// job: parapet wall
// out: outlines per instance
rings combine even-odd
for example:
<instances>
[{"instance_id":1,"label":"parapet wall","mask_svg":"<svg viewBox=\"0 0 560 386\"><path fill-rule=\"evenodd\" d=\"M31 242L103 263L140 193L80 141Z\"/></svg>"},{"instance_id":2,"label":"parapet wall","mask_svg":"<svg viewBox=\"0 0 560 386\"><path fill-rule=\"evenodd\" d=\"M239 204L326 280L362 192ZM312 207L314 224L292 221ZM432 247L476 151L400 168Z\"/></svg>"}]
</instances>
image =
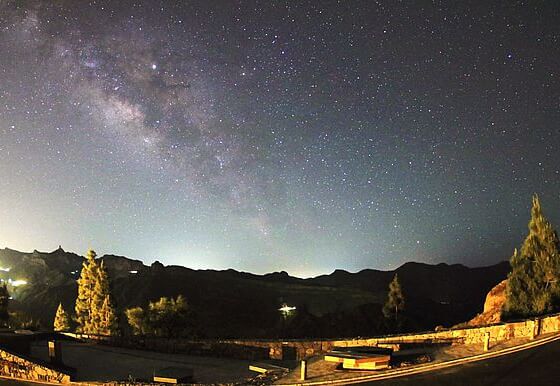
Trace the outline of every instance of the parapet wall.
<instances>
[{"instance_id":1,"label":"parapet wall","mask_svg":"<svg viewBox=\"0 0 560 386\"><path fill-rule=\"evenodd\" d=\"M33 361L6 351L0 349L0 376L14 378L18 380L36 381L40 382L57 383L69 383L71 380L70 375L42 364L36 363Z\"/></svg>"},{"instance_id":2,"label":"parapet wall","mask_svg":"<svg viewBox=\"0 0 560 386\"><path fill-rule=\"evenodd\" d=\"M306 341L286 341L279 345L270 345L271 358L280 359L286 346L296 348L297 359L303 359L330 350L335 347L377 346L398 348L401 344L414 343L440 343L463 344L483 344L487 333L489 333L490 345L513 338L527 338L532 339L539 335L560 332L560 314L527 320L503 323L479 327L464 328L413 334L358 339L336 340Z\"/></svg>"},{"instance_id":3,"label":"parapet wall","mask_svg":"<svg viewBox=\"0 0 560 386\"><path fill-rule=\"evenodd\" d=\"M158 351L203 355L233 357L245 359L304 359L315 355L322 354L336 347L351 347L366 346L391 347L397 350L402 344L422 343L483 344L487 332L489 333L490 345L513 338L534 338L539 335L560 332L560 314L548 316L527 320L502 323L479 327L470 327L412 334L364 338L329 340L251 340L247 339L233 340L212 340L196 341L181 339L163 339L143 337L104 337L75 334L65 334L82 339L92 339L114 345Z\"/></svg>"}]
</instances>

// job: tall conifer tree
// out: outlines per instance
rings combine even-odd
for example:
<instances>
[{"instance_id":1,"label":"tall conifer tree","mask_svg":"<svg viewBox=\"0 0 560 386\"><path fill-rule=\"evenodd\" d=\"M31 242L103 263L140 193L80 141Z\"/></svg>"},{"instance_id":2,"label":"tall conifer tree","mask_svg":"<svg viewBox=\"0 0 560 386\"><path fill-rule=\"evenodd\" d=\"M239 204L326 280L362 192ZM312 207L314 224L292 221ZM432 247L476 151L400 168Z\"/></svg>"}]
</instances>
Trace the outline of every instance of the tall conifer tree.
<instances>
[{"instance_id":1,"label":"tall conifer tree","mask_svg":"<svg viewBox=\"0 0 560 386\"><path fill-rule=\"evenodd\" d=\"M100 320L99 333L103 335L108 335L112 336L117 334L117 330L118 326L114 307L111 300L111 296L107 295L104 300L100 312Z\"/></svg>"},{"instance_id":2,"label":"tall conifer tree","mask_svg":"<svg viewBox=\"0 0 560 386\"><path fill-rule=\"evenodd\" d=\"M512 270L508 277L507 291L505 309L506 316L523 317L541 315L558 309L560 297L560 264L559 241L557 234L548 220L544 217L538 196L534 194L532 202L531 217L528 227L530 231L520 250L515 250L510 262Z\"/></svg>"},{"instance_id":3,"label":"tall conifer tree","mask_svg":"<svg viewBox=\"0 0 560 386\"><path fill-rule=\"evenodd\" d=\"M83 333L95 333L92 317L92 313L94 306L94 296L93 296L97 280L98 272L98 264L95 258L97 256L94 250L90 249L86 255L86 259L83 263L83 265L78 283L78 294L75 306L76 321L78 325L76 331Z\"/></svg>"},{"instance_id":4,"label":"tall conifer tree","mask_svg":"<svg viewBox=\"0 0 560 386\"><path fill-rule=\"evenodd\" d=\"M94 281L93 290L91 294L90 323L92 333L101 334L104 329L103 322L103 305L106 299L109 295L109 284L108 275L102 260L101 263L97 265L94 275Z\"/></svg>"},{"instance_id":5,"label":"tall conifer tree","mask_svg":"<svg viewBox=\"0 0 560 386\"><path fill-rule=\"evenodd\" d=\"M103 261L97 260L95 251L89 250L86 256L78 283L78 295L75 308L76 314L76 320L78 324L77 331L83 333L90 334L113 335L117 333L117 326L116 311L110 296L110 290L108 274Z\"/></svg>"},{"instance_id":6,"label":"tall conifer tree","mask_svg":"<svg viewBox=\"0 0 560 386\"><path fill-rule=\"evenodd\" d=\"M397 274L396 273L389 286L388 298L383 308L383 312L384 316L388 319L394 318L396 322L398 319L398 314L404 310L405 306L405 301L401 286L398 280Z\"/></svg>"}]
</instances>

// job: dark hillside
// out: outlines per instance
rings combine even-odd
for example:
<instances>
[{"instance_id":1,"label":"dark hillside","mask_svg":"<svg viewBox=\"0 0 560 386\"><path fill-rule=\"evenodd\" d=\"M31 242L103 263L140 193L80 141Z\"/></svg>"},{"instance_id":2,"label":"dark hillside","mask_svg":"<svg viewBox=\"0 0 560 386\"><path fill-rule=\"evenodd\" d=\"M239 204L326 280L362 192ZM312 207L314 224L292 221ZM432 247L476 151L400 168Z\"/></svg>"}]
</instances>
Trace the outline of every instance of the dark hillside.
<instances>
[{"instance_id":1,"label":"dark hillside","mask_svg":"<svg viewBox=\"0 0 560 386\"><path fill-rule=\"evenodd\" d=\"M339 269L331 274L309 279L292 278L285 272L258 275L232 270L195 270L178 266L163 266L159 261L147 267L140 261L121 256L107 255L102 257L111 277L113 294L119 310L134 306L142 306L162 296L184 295L190 304L203 335L225 337L271 337L281 335L372 335L384 332L379 310L386 297L388 284L397 271L406 296L411 329L427 329L439 325L451 325L467 320L481 310L485 295L494 285L506 277L509 267L505 262L490 267L470 268L460 265L408 263L393 271L364 270L354 274ZM27 284L10 288L14 298L11 309L19 309L49 327L58 303L62 302L68 311L73 309L76 292L76 284L83 258L60 248L50 253L34 252L24 253L8 249L0 250L0 267L8 270L0 271L0 277L5 280L26 280ZM283 321L278 310L283 302L297 306L298 312L292 321Z\"/></svg>"}]
</instances>

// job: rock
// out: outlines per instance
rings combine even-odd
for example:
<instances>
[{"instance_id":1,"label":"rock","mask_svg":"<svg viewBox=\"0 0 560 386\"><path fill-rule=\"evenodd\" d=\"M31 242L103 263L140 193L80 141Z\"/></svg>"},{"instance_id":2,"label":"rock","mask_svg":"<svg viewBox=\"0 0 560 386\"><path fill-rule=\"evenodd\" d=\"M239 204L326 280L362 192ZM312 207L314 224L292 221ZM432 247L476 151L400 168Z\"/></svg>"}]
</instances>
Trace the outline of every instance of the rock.
<instances>
[{"instance_id":1,"label":"rock","mask_svg":"<svg viewBox=\"0 0 560 386\"><path fill-rule=\"evenodd\" d=\"M501 322L501 312L506 300L506 295L507 279L501 282L491 289L487 296L484 304L483 313L479 314L467 323L468 326L479 326L497 323Z\"/></svg>"},{"instance_id":2,"label":"rock","mask_svg":"<svg viewBox=\"0 0 560 386\"><path fill-rule=\"evenodd\" d=\"M504 304L505 304L506 296L507 279L501 282L497 285L487 294L484 306L483 313L491 312L497 310L501 310Z\"/></svg>"}]
</instances>

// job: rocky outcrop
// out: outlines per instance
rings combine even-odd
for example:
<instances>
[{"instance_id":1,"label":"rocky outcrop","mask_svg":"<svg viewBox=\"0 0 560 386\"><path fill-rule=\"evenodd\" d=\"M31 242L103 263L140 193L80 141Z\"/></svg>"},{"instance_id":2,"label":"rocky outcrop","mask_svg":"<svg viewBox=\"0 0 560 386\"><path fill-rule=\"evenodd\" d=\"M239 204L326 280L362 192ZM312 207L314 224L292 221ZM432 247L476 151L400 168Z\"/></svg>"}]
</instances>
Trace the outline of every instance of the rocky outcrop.
<instances>
[{"instance_id":1,"label":"rocky outcrop","mask_svg":"<svg viewBox=\"0 0 560 386\"><path fill-rule=\"evenodd\" d=\"M497 285L487 294L484 306L483 312L475 317L466 324L470 326L480 326L501 322L501 312L506 300L506 295L507 279L501 282Z\"/></svg>"}]
</instances>

